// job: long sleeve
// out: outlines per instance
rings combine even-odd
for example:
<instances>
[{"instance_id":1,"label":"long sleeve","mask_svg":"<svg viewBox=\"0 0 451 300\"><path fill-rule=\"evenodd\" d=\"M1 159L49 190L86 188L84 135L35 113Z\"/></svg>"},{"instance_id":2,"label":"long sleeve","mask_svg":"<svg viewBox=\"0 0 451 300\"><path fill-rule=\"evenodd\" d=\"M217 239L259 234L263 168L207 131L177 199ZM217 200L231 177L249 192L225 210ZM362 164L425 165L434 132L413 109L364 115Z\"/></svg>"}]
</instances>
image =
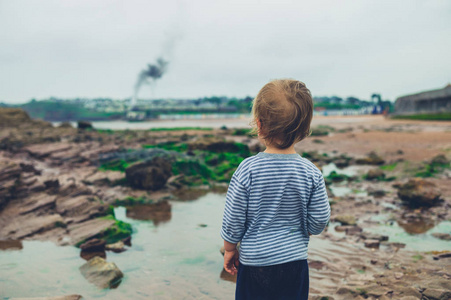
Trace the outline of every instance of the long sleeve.
<instances>
[{"instance_id":1,"label":"long sleeve","mask_svg":"<svg viewBox=\"0 0 451 300\"><path fill-rule=\"evenodd\" d=\"M229 185L226 197L226 202L224 212L222 225L221 232L221 237L225 240L231 243L236 243L240 242L244 235L245 231L245 226L247 209L248 201L248 193L246 189L238 180L235 175L233 176Z\"/></svg>"},{"instance_id":2,"label":"long sleeve","mask_svg":"<svg viewBox=\"0 0 451 300\"><path fill-rule=\"evenodd\" d=\"M330 207L327 193L323 176L320 173L315 179L310 199L307 210L307 225L309 233L315 235L319 234L323 231L327 224L330 218Z\"/></svg>"}]
</instances>

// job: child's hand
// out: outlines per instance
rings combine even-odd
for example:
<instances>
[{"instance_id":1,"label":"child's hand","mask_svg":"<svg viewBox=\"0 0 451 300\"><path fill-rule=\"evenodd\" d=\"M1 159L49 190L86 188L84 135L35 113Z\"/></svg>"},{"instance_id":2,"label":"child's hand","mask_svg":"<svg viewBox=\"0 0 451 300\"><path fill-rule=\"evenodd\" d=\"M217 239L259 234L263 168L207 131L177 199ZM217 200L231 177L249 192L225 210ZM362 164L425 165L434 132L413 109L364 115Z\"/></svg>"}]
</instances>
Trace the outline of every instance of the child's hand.
<instances>
[{"instance_id":1,"label":"child's hand","mask_svg":"<svg viewBox=\"0 0 451 300\"><path fill-rule=\"evenodd\" d=\"M224 254L224 269L229 273L232 275L238 274L237 273L237 271L239 263L239 253L237 249L234 250L230 251L228 251L226 250Z\"/></svg>"}]
</instances>

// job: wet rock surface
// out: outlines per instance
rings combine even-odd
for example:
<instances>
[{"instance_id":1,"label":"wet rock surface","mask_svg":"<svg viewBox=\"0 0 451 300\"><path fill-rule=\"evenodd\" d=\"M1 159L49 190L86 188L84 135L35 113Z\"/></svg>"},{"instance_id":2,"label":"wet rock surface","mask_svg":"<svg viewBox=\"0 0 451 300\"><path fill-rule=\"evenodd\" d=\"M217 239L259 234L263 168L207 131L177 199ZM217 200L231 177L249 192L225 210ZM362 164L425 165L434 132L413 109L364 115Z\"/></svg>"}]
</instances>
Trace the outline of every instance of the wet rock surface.
<instances>
[{"instance_id":1,"label":"wet rock surface","mask_svg":"<svg viewBox=\"0 0 451 300\"><path fill-rule=\"evenodd\" d=\"M96 256L90 260L80 267L80 272L87 280L100 288L116 288L120 283L123 277L123 273L119 270L115 264L110 262L106 262L103 258Z\"/></svg>"},{"instance_id":2,"label":"wet rock surface","mask_svg":"<svg viewBox=\"0 0 451 300\"><path fill-rule=\"evenodd\" d=\"M421 207L425 206L428 207L436 205L440 202L441 198L441 193L435 184L429 181L419 178L412 178L406 183L400 186L398 192L398 196L407 206L414 207Z\"/></svg>"},{"instance_id":3,"label":"wet rock surface","mask_svg":"<svg viewBox=\"0 0 451 300\"><path fill-rule=\"evenodd\" d=\"M149 190L157 190L162 188L166 183L169 178L172 174L172 167L170 162L162 158L157 157L147 162L142 163L138 163L126 169L126 178L130 185L135 188Z\"/></svg>"},{"instance_id":4,"label":"wet rock surface","mask_svg":"<svg viewBox=\"0 0 451 300\"><path fill-rule=\"evenodd\" d=\"M311 238L327 245L310 254L311 272L311 299L410 299L448 297L450 276L451 253L447 251L418 252L412 250L408 242L403 243L389 234L376 233L378 226L397 227L413 235L424 234L439 242L448 242L449 234L441 232L432 235L429 230L438 224L451 220L450 205L451 188L446 170L425 180L433 184L407 184L417 173L415 161L446 164L448 160L444 134L435 135L435 126L414 136L401 130L387 132L379 129L380 124L365 124L356 126L350 134L338 125L334 135L321 136L322 143L315 143L308 139L297 146L297 150L321 167L334 161L337 165L336 174L356 169L355 174L346 173L342 180L328 183L331 189L332 219L341 225L333 224L323 234ZM133 163L141 164L171 150L142 149L143 144L153 145L165 142L186 142L187 151L177 156L196 158L198 149L207 149L215 154L209 161L216 168L222 164L217 156L225 151L247 151L236 144L249 138L224 136L227 131L213 131L219 138L204 137L205 132L173 133L142 131L107 133L91 130L78 130L69 126L53 127L48 123L31 120L19 113L17 126L0 126L0 250L15 251L22 248L21 239L49 240L61 245L79 245L81 250L80 256L88 261L116 254L103 251L102 246L118 252L128 249L122 236L117 241L105 243L106 234L121 233L116 220L111 216L111 205L122 205L126 207L126 216L139 220L150 220L156 225L172 220L171 203L166 199L192 201L214 189L205 185L202 178L187 174L176 174L169 183L173 165L162 162L153 164L164 176L159 184L155 175L146 189L133 187L126 177L125 170L134 165L121 163L122 158L136 157ZM375 176L375 180L364 180L371 170L381 174L378 168L388 177L395 176L397 188ZM117 273L111 265L111 280L99 280L101 286L114 287ZM233 283L236 279L223 271L218 276ZM114 158L115 165L109 169L103 168L105 163L113 160L104 158ZM262 149L259 143L248 143L254 149ZM350 191L344 194L337 190L337 186ZM199 230L210 229L210 225L206 227L195 227ZM408 190L407 194L397 193L404 189ZM418 138L425 142L418 146ZM375 148L377 153L367 155ZM191 182L199 186L187 186Z\"/></svg>"}]
</instances>

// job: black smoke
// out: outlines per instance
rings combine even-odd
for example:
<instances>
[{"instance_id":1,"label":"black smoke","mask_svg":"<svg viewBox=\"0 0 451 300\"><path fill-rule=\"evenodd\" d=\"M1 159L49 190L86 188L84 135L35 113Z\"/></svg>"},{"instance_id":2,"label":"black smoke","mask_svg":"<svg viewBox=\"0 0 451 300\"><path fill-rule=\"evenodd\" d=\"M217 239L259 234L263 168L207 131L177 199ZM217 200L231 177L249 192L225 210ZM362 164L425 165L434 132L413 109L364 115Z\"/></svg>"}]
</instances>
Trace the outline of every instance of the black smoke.
<instances>
[{"instance_id":1,"label":"black smoke","mask_svg":"<svg viewBox=\"0 0 451 300\"><path fill-rule=\"evenodd\" d=\"M132 109L136 104L138 93L140 89L143 84L150 84L161 78L165 73L167 69L169 62L160 57L157 59L155 64L148 64L146 69L143 70L139 73L137 81L135 85L134 91L134 95L131 104Z\"/></svg>"}]
</instances>

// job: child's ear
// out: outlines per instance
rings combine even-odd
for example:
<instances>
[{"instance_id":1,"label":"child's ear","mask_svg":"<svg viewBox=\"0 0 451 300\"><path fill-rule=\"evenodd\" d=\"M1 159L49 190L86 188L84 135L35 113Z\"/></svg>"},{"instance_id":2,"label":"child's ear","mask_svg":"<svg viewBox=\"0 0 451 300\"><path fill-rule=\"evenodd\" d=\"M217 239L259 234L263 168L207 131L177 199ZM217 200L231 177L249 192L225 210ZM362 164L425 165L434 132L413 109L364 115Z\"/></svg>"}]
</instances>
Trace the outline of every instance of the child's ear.
<instances>
[{"instance_id":1,"label":"child's ear","mask_svg":"<svg viewBox=\"0 0 451 300\"><path fill-rule=\"evenodd\" d=\"M259 135L260 134L262 129L262 124L260 119L257 119L256 122Z\"/></svg>"},{"instance_id":2,"label":"child's ear","mask_svg":"<svg viewBox=\"0 0 451 300\"><path fill-rule=\"evenodd\" d=\"M258 135L262 135L266 134L264 132L263 125L261 119L257 119L256 124L257 124L258 134Z\"/></svg>"}]
</instances>

